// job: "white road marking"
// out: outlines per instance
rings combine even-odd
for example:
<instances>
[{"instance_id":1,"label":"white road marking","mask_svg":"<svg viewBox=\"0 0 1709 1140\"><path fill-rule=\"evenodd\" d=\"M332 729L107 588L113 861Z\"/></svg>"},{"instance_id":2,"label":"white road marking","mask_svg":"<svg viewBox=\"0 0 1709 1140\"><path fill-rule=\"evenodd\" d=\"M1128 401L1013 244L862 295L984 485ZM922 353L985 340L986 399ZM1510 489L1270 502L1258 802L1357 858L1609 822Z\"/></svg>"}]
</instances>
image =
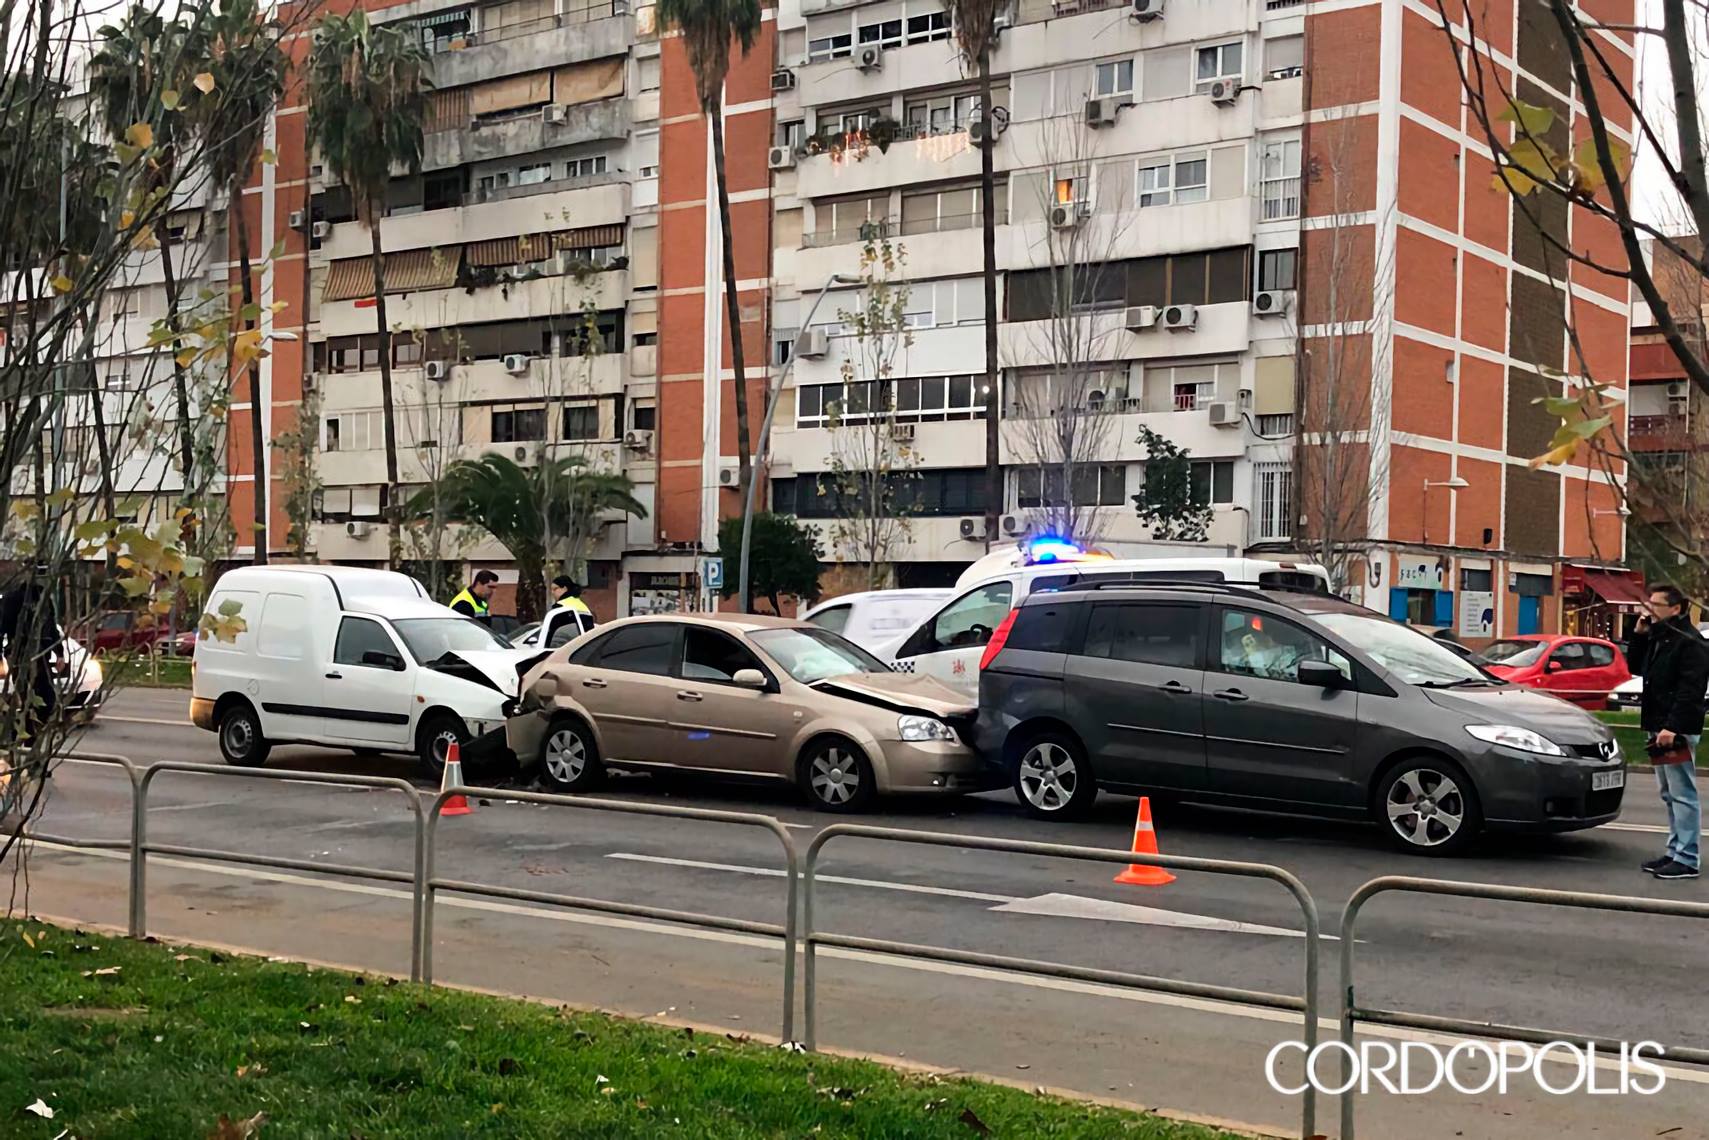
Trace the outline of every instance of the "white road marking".
<instances>
[{"instance_id":1,"label":"white road marking","mask_svg":"<svg viewBox=\"0 0 1709 1140\"><path fill-rule=\"evenodd\" d=\"M1669 835L1671 829L1663 825L1624 823L1616 822L1602 825L1603 829L1651 834ZM1709 829L1705 829L1699 834L1709 838Z\"/></svg>"},{"instance_id":2,"label":"white road marking","mask_svg":"<svg viewBox=\"0 0 1709 1140\"><path fill-rule=\"evenodd\" d=\"M1042 977L958 964L911 959L825 946L817 951L820 956L839 960L1154 1005L1265 1022L1298 1024L1299 1014L1246 1005L1059 978ZM537 918L571 924L642 932L697 941L775 950L777 940L750 935L675 926L643 920L582 913L496 901L448 896L438 899L437 906ZM412 902L412 894L407 890L154 855L149 864L236 878L279 883ZM1450 1044L1479 1038L1372 1025L1357 1029L1360 1036ZM128 852L80 849L37 841L36 850L128 863ZM1670 1079L1709 1086L1709 1070L1659 1065ZM1337 1019L1320 1015L1317 1022L1324 1040L1339 1030ZM1606 1070L1619 1070L1619 1058L1597 1055L1595 1065Z\"/></svg>"},{"instance_id":3,"label":"white road marking","mask_svg":"<svg viewBox=\"0 0 1709 1140\"><path fill-rule=\"evenodd\" d=\"M995 903L990 911L1123 922L1159 926L1288 937L1305 937L1300 931L1053 892L1029 898L888 881L815 874L818 881ZM614 859L782 878L782 869L726 864L620 852L606 855Z\"/></svg>"},{"instance_id":4,"label":"white road marking","mask_svg":"<svg viewBox=\"0 0 1709 1140\"><path fill-rule=\"evenodd\" d=\"M174 720L165 719L116 715L103 712L97 715L97 722L114 722L157 725L175 727L195 727L190 721L184 719Z\"/></svg>"}]
</instances>

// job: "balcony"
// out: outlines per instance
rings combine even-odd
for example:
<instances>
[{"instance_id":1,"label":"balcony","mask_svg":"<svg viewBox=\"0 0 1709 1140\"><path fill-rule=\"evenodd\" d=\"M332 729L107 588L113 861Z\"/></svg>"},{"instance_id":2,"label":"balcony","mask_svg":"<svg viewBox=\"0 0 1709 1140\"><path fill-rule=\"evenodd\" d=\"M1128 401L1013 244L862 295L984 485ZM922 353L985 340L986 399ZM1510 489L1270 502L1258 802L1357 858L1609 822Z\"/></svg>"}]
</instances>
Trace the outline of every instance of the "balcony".
<instances>
[{"instance_id":1,"label":"balcony","mask_svg":"<svg viewBox=\"0 0 1709 1140\"><path fill-rule=\"evenodd\" d=\"M477 119L466 126L445 128L425 136L421 169L430 171L603 140L627 138L631 122L631 103L620 98L570 106L547 104L504 119ZM546 112L561 108L564 117L561 123L547 123Z\"/></svg>"},{"instance_id":2,"label":"balcony","mask_svg":"<svg viewBox=\"0 0 1709 1140\"><path fill-rule=\"evenodd\" d=\"M489 192L484 199L471 193L465 206L389 215L381 221L383 247L388 253L526 234L544 233L563 229L566 216L578 227L624 222L630 212L628 174L615 172L572 179L561 179ZM314 255L318 262L370 256L370 234L358 221L336 223Z\"/></svg>"},{"instance_id":3,"label":"balcony","mask_svg":"<svg viewBox=\"0 0 1709 1140\"><path fill-rule=\"evenodd\" d=\"M902 137L881 146L861 132L828 138L810 137L797 164L797 197L808 199L974 178L980 177L980 153L965 130L944 133ZM997 151L1007 150L1002 137L997 139Z\"/></svg>"},{"instance_id":4,"label":"balcony","mask_svg":"<svg viewBox=\"0 0 1709 1140\"><path fill-rule=\"evenodd\" d=\"M1652 415L1633 415L1629 417L1627 437L1629 449L1634 452L1677 451L1689 449L1693 444L1689 417L1682 414L1656 414Z\"/></svg>"},{"instance_id":5,"label":"balcony","mask_svg":"<svg viewBox=\"0 0 1709 1140\"><path fill-rule=\"evenodd\" d=\"M430 58L429 73L436 89L443 90L492 79L627 53L634 39L634 23L627 15L613 15L617 0L597 0L590 4L573 3L567 11L544 19L524 21L470 33L461 47L439 53Z\"/></svg>"},{"instance_id":6,"label":"balcony","mask_svg":"<svg viewBox=\"0 0 1709 1140\"><path fill-rule=\"evenodd\" d=\"M395 329L434 328L533 318L556 318L568 321L564 314L576 314L589 306L604 311L624 308L629 292L629 272L625 269L614 269L594 274L584 282L572 276L549 276L510 284L425 290L407 293L387 293L387 319ZM358 301L333 301L320 304L320 327L324 336L365 335L375 331L375 312L372 305L360 306Z\"/></svg>"}]
</instances>

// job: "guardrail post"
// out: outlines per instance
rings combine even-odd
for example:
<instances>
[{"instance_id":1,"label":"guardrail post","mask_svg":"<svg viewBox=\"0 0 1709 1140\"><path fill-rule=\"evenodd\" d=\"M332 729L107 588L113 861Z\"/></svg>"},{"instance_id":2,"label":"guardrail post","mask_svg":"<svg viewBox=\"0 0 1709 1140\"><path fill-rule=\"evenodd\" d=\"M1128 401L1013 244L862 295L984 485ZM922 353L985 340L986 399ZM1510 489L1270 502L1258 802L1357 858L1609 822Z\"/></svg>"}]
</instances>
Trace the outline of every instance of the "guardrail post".
<instances>
[{"instance_id":1,"label":"guardrail post","mask_svg":"<svg viewBox=\"0 0 1709 1140\"><path fill-rule=\"evenodd\" d=\"M129 937L140 940L146 937L147 916L146 912L147 796L156 767L151 766L138 778L133 775L129 899Z\"/></svg>"},{"instance_id":2,"label":"guardrail post","mask_svg":"<svg viewBox=\"0 0 1709 1140\"><path fill-rule=\"evenodd\" d=\"M808 1051L816 1051L817 1031L816 1000L816 948L814 914L814 889L816 858L825 830L810 845L803 873L803 930L802 934L804 955L803 972L803 994L804 1046Z\"/></svg>"},{"instance_id":3,"label":"guardrail post","mask_svg":"<svg viewBox=\"0 0 1709 1140\"><path fill-rule=\"evenodd\" d=\"M427 841L427 828L418 793L413 801L415 821L411 926L411 982L423 982L423 945L424 899L428 874L426 863Z\"/></svg>"},{"instance_id":4,"label":"guardrail post","mask_svg":"<svg viewBox=\"0 0 1709 1140\"><path fill-rule=\"evenodd\" d=\"M418 928L420 971L418 981L429 986L433 985L433 934L436 891L433 884L436 852L435 841L441 806L447 794L442 792L427 809L420 869L421 900Z\"/></svg>"}]
</instances>

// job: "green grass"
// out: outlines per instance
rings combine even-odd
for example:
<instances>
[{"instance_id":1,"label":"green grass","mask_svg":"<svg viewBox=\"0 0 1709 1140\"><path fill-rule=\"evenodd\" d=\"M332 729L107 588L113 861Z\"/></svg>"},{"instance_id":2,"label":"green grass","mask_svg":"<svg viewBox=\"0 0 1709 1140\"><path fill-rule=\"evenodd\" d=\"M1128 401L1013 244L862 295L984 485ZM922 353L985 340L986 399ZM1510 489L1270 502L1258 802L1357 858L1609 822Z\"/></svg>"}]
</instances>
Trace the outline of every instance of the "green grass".
<instances>
[{"instance_id":1,"label":"green grass","mask_svg":"<svg viewBox=\"0 0 1709 1140\"><path fill-rule=\"evenodd\" d=\"M102 657L103 667L108 671L112 684L118 687L166 688L190 689L191 685L190 658L160 656L152 664L146 656L132 657Z\"/></svg>"},{"instance_id":2,"label":"green grass","mask_svg":"<svg viewBox=\"0 0 1709 1140\"><path fill-rule=\"evenodd\" d=\"M731 1138L859 1137L873 1140L1130 1137L1209 1140L1227 1133L967 1080L903 1074L878 1064L798 1054L733 1038L282 963L129 941L35 923L0 923L0 1136L49 1140L65 1130L81 1139L207 1137L222 1115L239 1122L266 1113L262 1137L398 1137ZM55 1111L51 1121L23 1111L39 1097Z\"/></svg>"},{"instance_id":3,"label":"green grass","mask_svg":"<svg viewBox=\"0 0 1709 1140\"><path fill-rule=\"evenodd\" d=\"M1639 713L1635 710L1606 710L1593 713L1611 728L1626 758L1628 763L1648 765L1651 761L1646 751L1647 734L1639 727ZM1698 767L1703 767L1702 752L1700 748Z\"/></svg>"}]
</instances>

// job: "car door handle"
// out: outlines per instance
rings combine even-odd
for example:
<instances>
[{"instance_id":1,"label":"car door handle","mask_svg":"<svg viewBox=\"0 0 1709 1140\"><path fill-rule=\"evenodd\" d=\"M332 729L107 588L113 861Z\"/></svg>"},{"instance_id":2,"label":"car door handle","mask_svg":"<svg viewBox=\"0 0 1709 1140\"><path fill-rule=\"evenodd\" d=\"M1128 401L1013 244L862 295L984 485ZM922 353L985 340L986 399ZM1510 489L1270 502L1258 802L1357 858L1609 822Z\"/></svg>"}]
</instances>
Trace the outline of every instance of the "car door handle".
<instances>
[{"instance_id":1,"label":"car door handle","mask_svg":"<svg viewBox=\"0 0 1709 1140\"><path fill-rule=\"evenodd\" d=\"M1248 696L1238 689L1228 689L1214 692L1213 696L1219 699L1235 702L1240 702L1248 700Z\"/></svg>"},{"instance_id":2,"label":"car door handle","mask_svg":"<svg viewBox=\"0 0 1709 1140\"><path fill-rule=\"evenodd\" d=\"M1176 695L1188 695L1194 691L1190 687L1178 681L1172 680L1158 687L1164 692Z\"/></svg>"},{"instance_id":3,"label":"car door handle","mask_svg":"<svg viewBox=\"0 0 1709 1140\"><path fill-rule=\"evenodd\" d=\"M598 679L585 679L580 683L585 687L599 689L608 687L605 681Z\"/></svg>"},{"instance_id":4,"label":"car door handle","mask_svg":"<svg viewBox=\"0 0 1709 1140\"><path fill-rule=\"evenodd\" d=\"M338 672L328 672L324 675L326 679L342 679L342 674Z\"/></svg>"},{"instance_id":5,"label":"car door handle","mask_svg":"<svg viewBox=\"0 0 1709 1140\"><path fill-rule=\"evenodd\" d=\"M697 692L684 690L676 692L676 698L680 700L694 702L699 702L703 700L703 696Z\"/></svg>"}]
</instances>

